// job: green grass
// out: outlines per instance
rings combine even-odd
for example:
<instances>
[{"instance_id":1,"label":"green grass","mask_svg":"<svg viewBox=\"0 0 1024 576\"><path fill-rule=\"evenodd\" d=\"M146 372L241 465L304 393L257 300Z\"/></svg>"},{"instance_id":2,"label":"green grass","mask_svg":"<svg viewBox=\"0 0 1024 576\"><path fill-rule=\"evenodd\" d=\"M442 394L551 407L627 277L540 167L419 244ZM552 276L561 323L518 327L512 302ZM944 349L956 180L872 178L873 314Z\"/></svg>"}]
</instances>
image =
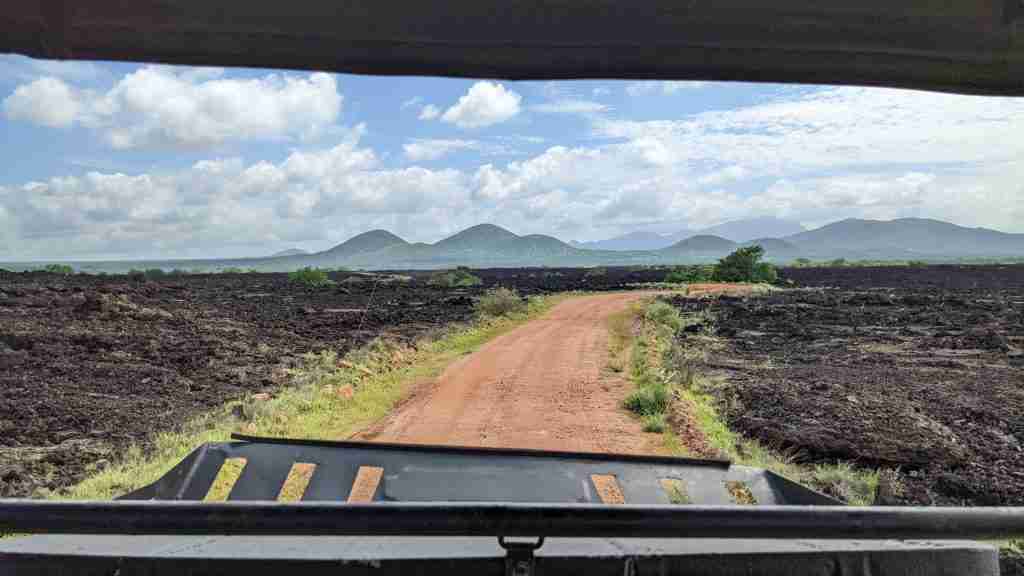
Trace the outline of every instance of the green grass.
<instances>
[{"instance_id":1,"label":"green grass","mask_svg":"<svg viewBox=\"0 0 1024 576\"><path fill-rule=\"evenodd\" d=\"M290 372L293 385L279 391L269 400L245 399L198 417L177 429L158 434L149 450L130 449L121 461L61 493L48 496L78 499L110 499L154 481L202 443L228 440L232 432L281 437L342 439L384 416L402 396L408 384L439 375L448 364L496 337L542 314L569 295L531 298L523 311L501 318L484 318L470 325L451 329L439 338L421 341L415 349L379 340L340 359L332 352L307 355L301 367Z\"/></svg>"},{"instance_id":2,"label":"green grass","mask_svg":"<svg viewBox=\"0 0 1024 576\"><path fill-rule=\"evenodd\" d=\"M335 284L329 278L326 271L318 268L308 267L304 267L289 273L288 276L290 281L312 287L325 287ZM239 268L238 273L242 272Z\"/></svg>"}]
</instances>

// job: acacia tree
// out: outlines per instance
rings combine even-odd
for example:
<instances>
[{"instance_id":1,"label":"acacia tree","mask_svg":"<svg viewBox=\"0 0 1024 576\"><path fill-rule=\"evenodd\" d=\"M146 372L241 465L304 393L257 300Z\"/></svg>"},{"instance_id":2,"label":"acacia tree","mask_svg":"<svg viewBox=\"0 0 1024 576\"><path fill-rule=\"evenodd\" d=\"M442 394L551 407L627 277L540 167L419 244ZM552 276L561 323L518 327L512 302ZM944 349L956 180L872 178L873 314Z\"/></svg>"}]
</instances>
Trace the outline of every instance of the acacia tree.
<instances>
[{"instance_id":1,"label":"acacia tree","mask_svg":"<svg viewBox=\"0 0 1024 576\"><path fill-rule=\"evenodd\" d=\"M777 281L777 273L771 264L760 261L764 254L764 249L759 244L738 249L724 258L720 259L716 267L716 279L720 281L733 282L766 282L771 283Z\"/></svg>"}]
</instances>

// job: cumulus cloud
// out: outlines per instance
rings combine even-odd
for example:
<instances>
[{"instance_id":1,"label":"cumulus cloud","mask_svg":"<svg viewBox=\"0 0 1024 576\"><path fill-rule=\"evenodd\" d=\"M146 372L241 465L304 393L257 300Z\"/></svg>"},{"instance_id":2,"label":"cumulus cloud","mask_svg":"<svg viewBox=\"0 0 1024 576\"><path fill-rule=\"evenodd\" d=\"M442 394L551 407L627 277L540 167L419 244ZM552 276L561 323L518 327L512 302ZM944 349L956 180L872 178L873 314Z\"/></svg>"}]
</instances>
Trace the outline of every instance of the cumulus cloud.
<instances>
[{"instance_id":1,"label":"cumulus cloud","mask_svg":"<svg viewBox=\"0 0 1024 576\"><path fill-rule=\"evenodd\" d=\"M284 241L337 241L376 225L393 226L396 221L404 221L404 232L421 227L432 232L443 217L437 209L460 211L471 199L465 176L454 170L432 170L420 167L392 170L382 169L374 152L358 143L363 131L355 128L345 140L328 149L294 151L281 161L247 164L235 158L205 160L175 172L132 174L90 172L80 176L59 177L0 189L0 217L17 221L5 230L25 231L0 248L0 255L10 258L29 258L49 255L150 256L163 255L196 256L226 256Z\"/></svg>"},{"instance_id":2,"label":"cumulus cloud","mask_svg":"<svg viewBox=\"0 0 1024 576\"><path fill-rule=\"evenodd\" d=\"M22 120L49 127L69 127L74 123L80 112L79 96L62 80L48 76L17 87L14 92L3 101L3 111L10 120Z\"/></svg>"},{"instance_id":3,"label":"cumulus cloud","mask_svg":"<svg viewBox=\"0 0 1024 576\"><path fill-rule=\"evenodd\" d=\"M521 96L516 92L506 89L502 84L486 81L479 81L472 85L465 95L461 96L455 104L446 110L440 120L465 129L485 127L506 121L516 116L520 111Z\"/></svg>"},{"instance_id":4,"label":"cumulus cloud","mask_svg":"<svg viewBox=\"0 0 1024 576\"><path fill-rule=\"evenodd\" d=\"M8 118L27 121L46 126L69 126L78 124L101 133L110 146L117 149L161 147L208 148L232 141L247 140L283 140L315 137L337 123L343 100L333 75L317 73L302 77L272 74L257 78L222 78L223 70L207 68L180 70L166 67L148 66L126 75L104 93L72 88L57 78L46 77L18 87L4 102L4 110Z\"/></svg>"},{"instance_id":5,"label":"cumulus cloud","mask_svg":"<svg viewBox=\"0 0 1024 576\"><path fill-rule=\"evenodd\" d=\"M436 106L429 104L422 106L418 118L421 120L432 120L438 117L441 113L439 109Z\"/></svg>"}]
</instances>

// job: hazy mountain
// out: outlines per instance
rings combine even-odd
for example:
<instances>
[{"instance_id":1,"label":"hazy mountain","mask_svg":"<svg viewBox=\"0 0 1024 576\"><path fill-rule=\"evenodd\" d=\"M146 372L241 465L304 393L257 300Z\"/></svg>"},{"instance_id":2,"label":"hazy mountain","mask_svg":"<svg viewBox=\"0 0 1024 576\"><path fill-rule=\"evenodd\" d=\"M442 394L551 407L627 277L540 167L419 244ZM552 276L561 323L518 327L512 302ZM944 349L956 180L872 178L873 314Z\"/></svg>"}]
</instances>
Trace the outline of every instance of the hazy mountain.
<instances>
[{"instance_id":1,"label":"hazy mountain","mask_svg":"<svg viewBox=\"0 0 1024 576\"><path fill-rule=\"evenodd\" d=\"M757 218L729 221L712 227L696 230L684 230L670 235L670 239L674 242L696 235L713 235L740 243L744 243L754 239L763 238L779 238L799 233L804 231L804 227L797 222L771 217L761 217Z\"/></svg>"},{"instance_id":2,"label":"hazy mountain","mask_svg":"<svg viewBox=\"0 0 1024 576\"><path fill-rule=\"evenodd\" d=\"M803 232L805 228L797 222L771 217L762 217L750 219L731 221L708 228L700 230L699 233L719 236L739 243L743 243L760 238L779 238Z\"/></svg>"},{"instance_id":3,"label":"hazy mountain","mask_svg":"<svg viewBox=\"0 0 1024 576\"><path fill-rule=\"evenodd\" d=\"M760 238L741 243L745 246L758 245L764 248L766 256L774 260L783 259L799 256L801 252L800 248L796 245L788 241L776 238Z\"/></svg>"},{"instance_id":4,"label":"hazy mountain","mask_svg":"<svg viewBox=\"0 0 1024 576\"><path fill-rule=\"evenodd\" d=\"M627 234L604 240L576 243L575 245L582 248L598 250L616 250L620 251L641 250L656 250L670 246L673 242L670 237L652 232L636 231Z\"/></svg>"},{"instance_id":5,"label":"hazy mountain","mask_svg":"<svg viewBox=\"0 0 1024 576\"><path fill-rule=\"evenodd\" d=\"M718 254L725 255L737 248L737 243L724 238L712 235L696 235L680 241L660 251L669 254L695 253L706 254Z\"/></svg>"},{"instance_id":6,"label":"hazy mountain","mask_svg":"<svg viewBox=\"0 0 1024 576\"><path fill-rule=\"evenodd\" d=\"M716 236L739 243L745 243L757 238L777 238L802 232L804 228L797 222L770 217L757 218L731 221L707 228L698 230L684 229L671 234L660 234L648 231L636 231L604 240L579 243L573 243L578 247L590 249L627 251L640 250L659 250L691 237L702 235Z\"/></svg>"},{"instance_id":7,"label":"hazy mountain","mask_svg":"<svg viewBox=\"0 0 1024 576\"><path fill-rule=\"evenodd\" d=\"M318 253L313 256L329 256L335 259L343 259L357 255L376 252L397 245L408 245L406 241L389 231L378 229L359 234L323 252Z\"/></svg>"},{"instance_id":8,"label":"hazy mountain","mask_svg":"<svg viewBox=\"0 0 1024 576\"><path fill-rule=\"evenodd\" d=\"M310 253L308 251L296 248L293 248L280 251L275 253L270 256L272 258L282 257L297 256L307 255Z\"/></svg>"},{"instance_id":9,"label":"hazy mountain","mask_svg":"<svg viewBox=\"0 0 1024 576\"><path fill-rule=\"evenodd\" d=\"M783 238L811 257L841 257L891 259L940 259L947 258L1024 256L1024 234L1010 234L982 228L968 228L933 219L906 218L888 221L847 219L812 230L799 233Z\"/></svg>"}]
</instances>

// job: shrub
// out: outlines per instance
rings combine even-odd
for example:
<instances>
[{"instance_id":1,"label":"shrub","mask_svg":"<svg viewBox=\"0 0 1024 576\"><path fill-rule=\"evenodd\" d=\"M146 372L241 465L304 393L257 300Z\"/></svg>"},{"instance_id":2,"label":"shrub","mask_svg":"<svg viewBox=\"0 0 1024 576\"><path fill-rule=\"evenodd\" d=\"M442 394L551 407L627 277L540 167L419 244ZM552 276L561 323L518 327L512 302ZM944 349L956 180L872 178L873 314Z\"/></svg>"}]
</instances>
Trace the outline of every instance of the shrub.
<instances>
[{"instance_id":1,"label":"shrub","mask_svg":"<svg viewBox=\"0 0 1024 576\"><path fill-rule=\"evenodd\" d=\"M168 274L162 269L158 268L152 268L144 270L144 274L146 278L154 279L161 278Z\"/></svg>"},{"instance_id":2,"label":"shrub","mask_svg":"<svg viewBox=\"0 0 1024 576\"><path fill-rule=\"evenodd\" d=\"M69 275L74 273L74 269L70 265L62 264L49 264L44 267L43 270L48 273L64 275Z\"/></svg>"},{"instance_id":3,"label":"shrub","mask_svg":"<svg viewBox=\"0 0 1024 576\"><path fill-rule=\"evenodd\" d=\"M829 262L829 266L836 267L842 267L847 265L847 261L843 258L838 258Z\"/></svg>"},{"instance_id":4,"label":"shrub","mask_svg":"<svg viewBox=\"0 0 1024 576\"><path fill-rule=\"evenodd\" d=\"M669 271L664 280L669 283L691 283L708 282L714 280L714 267L705 265L694 265L690 266L678 266Z\"/></svg>"},{"instance_id":5,"label":"shrub","mask_svg":"<svg viewBox=\"0 0 1024 576\"><path fill-rule=\"evenodd\" d=\"M906 263L910 267L923 267L927 266L927 263L923 261L917 260L911 260Z\"/></svg>"},{"instance_id":6,"label":"shrub","mask_svg":"<svg viewBox=\"0 0 1024 576\"><path fill-rule=\"evenodd\" d=\"M777 280L777 275L774 268L771 264L760 262L764 254L764 249L758 245L738 249L724 258L720 259L716 267L715 274L717 280L728 282L773 282Z\"/></svg>"},{"instance_id":7,"label":"shrub","mask_svg":"<svg viewBox=\"0 0 1024 576\"><path fill-rule=\"evenodd\" d=\"M227 267L220 270L221 273L228 274L241 274L245 272L242 268L238 267Z\"/></svg>"},{"instance_id":8,"label":"shrub","mask_svg":"<svg viewBox=\"0 0 1024 576\"><path fill-rule=\"evenodd\" d=\"M803 258L798 258L794 261L794 265L801 267L805 267L809 266L813 263L810 259L801 257Z\"/></svg>"},{"instance_id":9,"label":"shrub","mask_svg":"<svg viewBox=\"0 0 1024 576\"><path fill-rule=\"evenodd\" d=\"M666 415L663 412L658 414L651 414L647 415L642 418L642 428L644 432L649 432L660 433L665 431L667 427Z\"/></svg>"},{"instance_id":10,"label":"shrub","mask_svg":"<svg viewBox=\"0 0 1024 576\"><path fill-rule=\"evenodd\" d=\"M606 275L608 271L606 267L597 267L595 268L591 268L586 271L585 276L588 277L597 277Z\"/></svg>"},{"instance_id":11,"label":"shrub","mask_svg":"<svg viewBox=\"0 0 1024 576\"><path fill-rule=\"evenodd\" d=\"M682 320L677 309L670 304L661 300L657 300L646 307L644 314L646 320L660 326L668 327L674 333L681 329L682 325Z\"/></svg>"},{"instance_id":12,"label":"shrub","mask_svg":"<svg viewBox=\"0 0 1024 576\"><path fill-rule=\"evenodd\" d=\"M433 274L428 281L429 284L451 288L476 286L482 284L482 280L470 272L469 268L465 267L459 267L453 270L444 271Z\"/></svg>"},{"instance_id":13,"label":"shrub","mask_svg":"<svg viewBox=\"0 0 1024 576\"><path fill-rule=\"evenodd\" d=\"M313 287L322 287L332 285L333 281L329 279L325 271L318 268L308 267L304 267L289 273L289 280L293 282Z\"/></svg>"},{"instance_id":14,"label":"shrub","mask_svg":"<svg viewBox=\"0 0 1024 576\"><path fill-rule=\"evenodd\" d=\"M476 301L474 305L477 314L487 316L504 316L525 310L526 304L516 290L502 287L490 289Z\"/></svg>"},{"instance_id":15,"label":"shrub","mask_svg":"<svg viewBox=\"0 0 1024 576\"><path fill-rule=\"evenodd\" d=\"M669 391L666 385L659 383L652 383L638 389L630 394L624 401L624 406L629 410L642 416L664 414L667 410L669 399Z\"/></svg>"}]
</instances>

